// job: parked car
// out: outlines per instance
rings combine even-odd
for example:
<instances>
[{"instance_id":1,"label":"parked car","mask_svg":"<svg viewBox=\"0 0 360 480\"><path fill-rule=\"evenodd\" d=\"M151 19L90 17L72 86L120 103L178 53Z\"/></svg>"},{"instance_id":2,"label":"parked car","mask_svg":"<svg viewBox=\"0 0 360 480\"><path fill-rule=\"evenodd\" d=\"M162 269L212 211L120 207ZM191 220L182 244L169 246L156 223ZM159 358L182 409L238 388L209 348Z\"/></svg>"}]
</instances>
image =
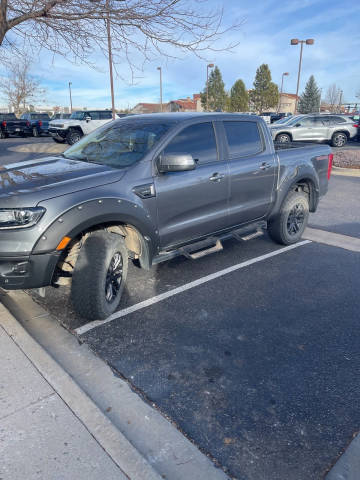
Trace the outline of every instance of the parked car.
<instances>
[{"instance_id":1,"label":"parked car","mask_svg":"<svg viewBox=\"0 0 360 480\"><path fill-rule=\"evenodd\" d=\"M71 113L57 113L55 114L51 117L50 121L61 119L66 119L70 118Z\"/></svg>"},{"instance_id":2,"label":"parked car","mask_svg":"<svg viewBox=\"0 0 360 480\"><path fill-rule=\"evenodd\" d=\"M72 145L80 140L82 136L86 135L99 127L112 120L112 110L93 110L89 111L77 111L71 114L69 119L50 121L49 132L55 142L60 143L64 143L66 142L70 145Z\"/></svg>"},{"instance_id":3,"label":"parked car","mask_svg":"<svg viewBox=\"0 0 360 480\"><path fill-rule=\"evenodd\" d=\"M44 113L27 112L21 115L21 119L26 120L30 123L32 135L36 138L42 134L48 134L50 118L48 114Z\"/></svg>"},{"instance_id":4,"label":"parked car","mask_svg":"<svg viewBox=\"0 0 360 480\"><path fill-rule=\"evenodd\" d=\"M307 223L309 212L315 212L320 198L327 192L332 162L331 149L325 145L283 145L276 151L269 130L260 117L234 114L169 113L140 115L116 120L90 133L59 156L44 158L5 167L1 173L13 179L0 189L0 286L9 289L37 288L48 285L71 284L71 297L75 310L82 316L89 319L105 318L117 309L123 291L130 259L136 260L143 269L182 254L194 260L222 249L222 239L229 238L248 240L262 234L265 227L276 242L287 245L299 242Z\"/></svg>"},{"instance_id":5,"label":"parked car","mask_svg":"<svg viewBox=\"0 0 360 480\"><path fill-rule=\"evenodd\" d=\"M8 138L11 135L25 136L31 134L31 129L30 122L25 120L18 119L14 113L0 113L0 139Z\"/></svg>"},{"instance_id":6,"label":"parked car","mask_svg":"<svg viewBox=\"0 0 360 480\"><path fill-rule=\"evenodd\" d=\"M276 142L287 143L294 141L330 142L333 147L341 147L345 145L349 139L353 138L357 135L358 125L341 115L329 114L309 114L299 117L294 117L288 122L282 125L274 124L269 127L273 138Z\"/></svg>"}]
</instances>

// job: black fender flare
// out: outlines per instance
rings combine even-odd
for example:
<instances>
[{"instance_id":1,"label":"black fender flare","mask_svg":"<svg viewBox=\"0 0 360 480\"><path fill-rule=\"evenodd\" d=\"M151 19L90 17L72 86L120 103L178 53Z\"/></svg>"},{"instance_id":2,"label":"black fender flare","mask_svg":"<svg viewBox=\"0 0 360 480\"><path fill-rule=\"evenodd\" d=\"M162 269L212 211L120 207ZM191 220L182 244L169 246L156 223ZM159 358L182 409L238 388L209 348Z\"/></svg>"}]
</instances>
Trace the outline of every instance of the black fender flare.
<instances>
[{"instance_id":1,"label":"black fender flare","mask_svg":"<svg viewBox=\"0 0 360 480\"><path fill-rule=\"evenodd\" d=\"M72 207L58 216L42 234L35 244L32 253L37 254L46 253L55 251L61 240L66 236L74 239L82 233L100 226L115 225L130 225L136 229L143 247L142 250L143 254L140 260L141 267L149 268L153 257L157 254L159 243L158 233L151 221L150 215L138 205L125 200L114 198L99 198L83 202L80 204Z\"/></svg>"}]
</instances>

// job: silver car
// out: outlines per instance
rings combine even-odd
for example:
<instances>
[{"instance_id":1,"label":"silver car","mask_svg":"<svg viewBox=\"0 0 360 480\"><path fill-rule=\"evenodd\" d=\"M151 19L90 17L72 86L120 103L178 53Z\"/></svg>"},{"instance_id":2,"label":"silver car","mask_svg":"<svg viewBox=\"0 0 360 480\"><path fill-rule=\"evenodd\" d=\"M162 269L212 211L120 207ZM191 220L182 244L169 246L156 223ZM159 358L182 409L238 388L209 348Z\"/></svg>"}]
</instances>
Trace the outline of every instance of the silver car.
<instances>
[{"instance_id":1,"label":"silver car","mask_svg":"<svg viewBox=\"0 0 360 480\"><path fill-rule=\"evenodd\" d=\"M282 143L287 143L293 141L303 141L326 142L330 142L333 147L341 147L345 145L349 139L353 138L357 135L358 125L351 119L340 115L330 114L309 114L294 117L288 122L284 124L274 124L269 126L274 141Z\"/></svg>"}]
</instances>

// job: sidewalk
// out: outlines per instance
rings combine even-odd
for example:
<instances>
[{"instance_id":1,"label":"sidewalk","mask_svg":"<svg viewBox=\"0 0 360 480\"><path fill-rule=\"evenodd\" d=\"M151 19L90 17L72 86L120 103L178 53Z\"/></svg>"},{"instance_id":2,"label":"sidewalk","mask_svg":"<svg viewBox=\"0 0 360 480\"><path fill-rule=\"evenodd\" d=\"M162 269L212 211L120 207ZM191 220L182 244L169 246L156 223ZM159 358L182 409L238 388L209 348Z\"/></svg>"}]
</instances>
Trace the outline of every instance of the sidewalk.
<instances>
[{"instance_id":1,"label":"sidewalk","mask_svg":"<svg viewBox=\"0 0 360 480\"><path fill-rule=\"evenodd\" d=\"M0 474L1 480L46 479L97 479L101 478L122 480L127 478L113 461L38 371L4 329L0 326ZM1 316L6 315L2 307L0 311Z\"/></svg>"}]
</instances>

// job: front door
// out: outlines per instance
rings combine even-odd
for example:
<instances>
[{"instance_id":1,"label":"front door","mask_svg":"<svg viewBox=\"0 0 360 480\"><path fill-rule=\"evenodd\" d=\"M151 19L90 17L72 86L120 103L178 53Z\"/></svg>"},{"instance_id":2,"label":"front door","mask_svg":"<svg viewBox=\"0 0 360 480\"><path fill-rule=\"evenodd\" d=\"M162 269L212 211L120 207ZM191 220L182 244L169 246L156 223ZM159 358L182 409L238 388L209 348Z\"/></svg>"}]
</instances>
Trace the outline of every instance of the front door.
<instances>
[{"instance_id":1,"label":"front door","mask_svg":"<svg viewBox=\"0 0 360 480\"><path fill-rule=\"evenodd\" d=\"M223 122L229 158L230 180L229 215L229 225L234 226L253 221L264 217L269 210L274 199L274 187L276 178L277 166L275 155L266 150L259 123L255 121L247 121L238 120Z\"/></svg>"},{"instance_id":2,"label":"front door","mask_svg":"<svg viewBox=\"0 0 360 480\"><path fill-rule=\"evenodd\" d=\"M174 136L163 150L162 154L191 154L196 163L196 168L190 171L159 173L155 178L155 186L157 199L158 221L159 236L162 247L168 247L180 243L184 243L215 232L227 226L228 218L228 211L227 207L229 174L227 161L219 153L213 123L209 122L203 122L186 127Z\"/></svg>"}]
</instances>

